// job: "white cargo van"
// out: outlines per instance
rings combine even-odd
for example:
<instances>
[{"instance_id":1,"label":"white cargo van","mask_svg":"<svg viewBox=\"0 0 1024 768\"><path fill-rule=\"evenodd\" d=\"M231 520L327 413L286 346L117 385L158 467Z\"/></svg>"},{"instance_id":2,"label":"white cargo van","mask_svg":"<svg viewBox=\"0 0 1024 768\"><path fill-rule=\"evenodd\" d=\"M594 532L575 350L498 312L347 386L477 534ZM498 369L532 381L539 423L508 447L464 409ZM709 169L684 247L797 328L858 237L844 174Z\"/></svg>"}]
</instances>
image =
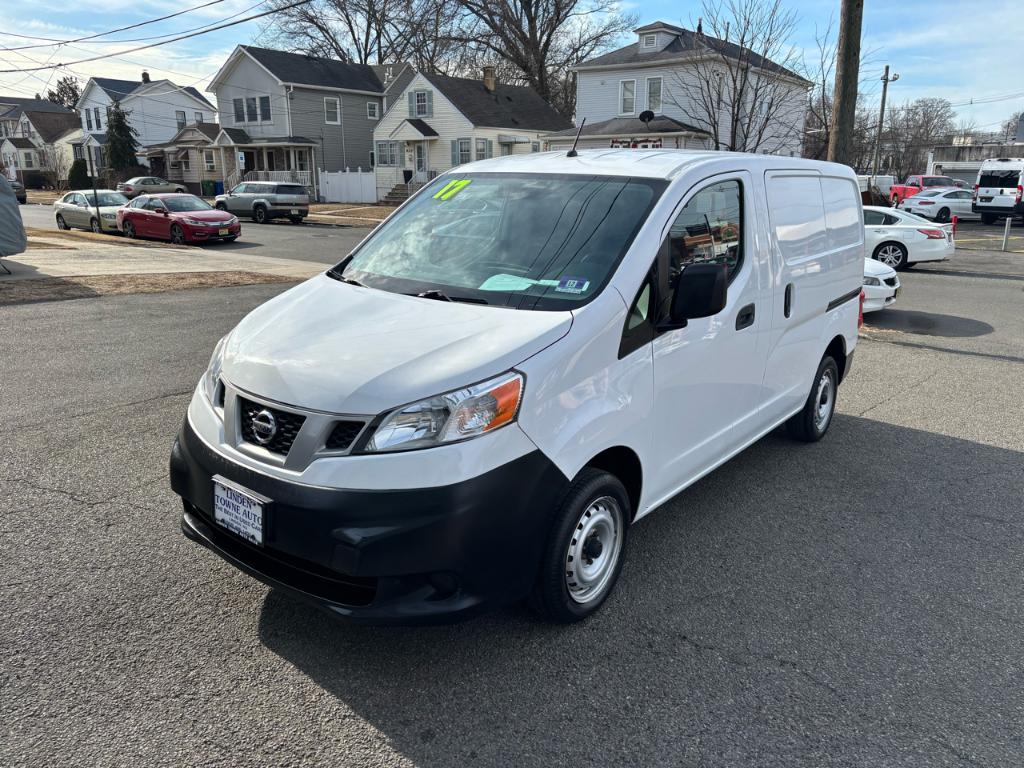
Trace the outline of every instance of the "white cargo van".
<instances>
[{"instance_id":1,"label":"white cargo van","mask_svg":"<svg viewBox=\"0 0 1024 768\"><path fill-rule=\"evenodd\" d=\"M1024 158L998 158L984 161L979 170L972 203L972 211L980 215L983 223L992 225L997 219L1009 216L1021 216L1024 220Z\"/></svg>"},{"instance_id":2,"label":"white cargo van","mask_svg":"<svg viewBox=\"0 0 1024 768\"><path fill-rule=\"evenodd\" d=\"M457 167L422 189L336 266L256 308L219 342L193 397L170 460L171 487L184 499L183 532L244 571L338 615L365 622L416 622L463 617L525 598L552 621L577 621L598 609L618 579L631 525L780 424L800 441L818 441L831 425L839 385L850 368L862 299L864 232L856 176L842 165L758 155L662 150L613 150L503 157Z\"/></svg>"}]
</instances>

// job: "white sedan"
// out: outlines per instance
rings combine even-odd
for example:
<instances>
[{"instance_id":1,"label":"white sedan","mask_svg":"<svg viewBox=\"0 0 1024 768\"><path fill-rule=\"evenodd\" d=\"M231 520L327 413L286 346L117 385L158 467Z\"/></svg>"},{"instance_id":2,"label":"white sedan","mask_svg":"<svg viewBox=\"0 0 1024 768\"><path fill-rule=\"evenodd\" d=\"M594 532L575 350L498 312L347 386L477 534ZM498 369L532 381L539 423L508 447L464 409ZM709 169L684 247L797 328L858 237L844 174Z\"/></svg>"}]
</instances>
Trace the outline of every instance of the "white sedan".
<instances>
[{"instance_id":1,"label":"white sedan","mask_svg":"<svg viewBox=\"0 0 1024 768\"><path fill-rule=\"evenodd\" d=\"M972 211L972 192L957 188L939 188L924 190L904 200L901 210L941 223L950 222L954 216L963 219L978 219L979 215Z\"/></svg>"},{"instance_id":2,"label":"white sedan","mask_svg":"<svg viewBox=\"0 0 1024 768\"><path fill-rule=\"evenodd\" d=\"M911 213L886 207L864 206L866 254L894 269L901 270L919 262L948 260L956 252L951 224L936 224Z\"/></svg>"},{"instance_id":3,"label":"white sedan","mask_svg":"<svg viewBox=\"0 0 1024 768\"><path fill-rule=\"evenodd\" d=\"M900 289L899 277L894 269L870 258L864 258L864 265L863 291L865 296L863 307L863 313L878 311L885 308L894 303Z\"/></svg>"}]
</instances>

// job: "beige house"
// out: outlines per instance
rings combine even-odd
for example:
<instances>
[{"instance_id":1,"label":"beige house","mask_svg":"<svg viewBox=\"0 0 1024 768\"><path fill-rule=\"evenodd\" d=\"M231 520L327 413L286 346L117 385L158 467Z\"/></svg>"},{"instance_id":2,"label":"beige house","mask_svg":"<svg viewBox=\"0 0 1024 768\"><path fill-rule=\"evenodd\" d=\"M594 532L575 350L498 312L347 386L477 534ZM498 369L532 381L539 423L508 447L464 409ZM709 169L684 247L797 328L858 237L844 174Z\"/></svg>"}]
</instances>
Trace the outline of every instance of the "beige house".
<instances>
[{"instance_id":1,"label":"beige house","mask_svg":"<svg viewBox=\"0 0 1024 768\"><path fill-rule=\"evenodd\" d=\"M185 125L169 141L148 147L140 153L147 161L153 174L174 182L181 182L193 193L202 194L203 182L222 182L224 178L225 157L222 149L213 145L221 129L217 123L202 122Z\"/></svg>"}]
</instances>

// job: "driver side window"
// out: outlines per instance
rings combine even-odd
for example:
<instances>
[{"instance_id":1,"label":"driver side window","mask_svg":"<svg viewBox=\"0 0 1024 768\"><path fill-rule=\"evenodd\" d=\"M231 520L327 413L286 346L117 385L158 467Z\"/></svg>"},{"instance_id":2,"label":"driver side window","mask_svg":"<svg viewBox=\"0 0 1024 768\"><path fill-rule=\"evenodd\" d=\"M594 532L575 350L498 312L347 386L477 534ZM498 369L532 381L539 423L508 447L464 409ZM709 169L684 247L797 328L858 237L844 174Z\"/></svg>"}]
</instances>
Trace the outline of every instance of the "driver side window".
<instances>
[{"instance_id":1,"label":"driver side window","mask_svg":"<svg viewBox=\"0 0 1024 768\"><path fill-rule=\"evenodd\" d=\"M146 210L157 211L157 212L165 209L165 205L160 200L156 199L152 199L146 202L144 207Z\"/></svg>"},{"instance_id":2,"label":"driver side window","mask_svg":"<svg viewBox=\"0 0 1024 768\"><path fill-rule=\"evenodd\" d=\"M741 265L743 256L742 245L743 220L742 187L738 180L729 180L710 185L696 193L683 208L671 226L668 237L669 253L669 283L672 288L680 272L689 264L702 263L714 263L727 265L730 283Z\"/></svg>"}]
</instances>

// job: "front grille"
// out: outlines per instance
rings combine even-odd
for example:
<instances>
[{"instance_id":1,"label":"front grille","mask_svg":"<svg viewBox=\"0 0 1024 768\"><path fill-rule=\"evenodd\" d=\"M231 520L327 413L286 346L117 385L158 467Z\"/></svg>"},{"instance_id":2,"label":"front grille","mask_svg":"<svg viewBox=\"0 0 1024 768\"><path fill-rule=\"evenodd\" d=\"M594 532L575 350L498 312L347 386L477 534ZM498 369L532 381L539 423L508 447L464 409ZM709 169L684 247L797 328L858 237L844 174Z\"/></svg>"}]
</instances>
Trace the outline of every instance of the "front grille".
<instances>
[{"instance_id":1,"label":"front grille","mask_svg":"<svg viewBox=\"0 0 1024 768\"><path fill-rule=\"evenodd\" d=\"M892 278L888 278L884 280L885 284L891 287L896 287L897 283L897 279L898 278L894 277Z\"/></svg>"},{"instance_id":2,"label":"front grille","mask_svg":"<svg viewBox=\"0 0 1024 768\"><path fill-rule=\"evenodd\" d=\"M329 450L347 450L363 428L364 423L359 421L337 421L325 443L325 448Z\"/></svg>"},{"instance_id":3,"label":"front grille","mask_svg":"<svg viewBox=\"0 0 1024 768\"><path fill-rule=\"evenodd\" d=\"M269 451L281 455L287 455L295 439L305 420L305 416L264 406L239 396L238 401L241 433L244 440L249 443L263 447ZM268 411L273 417L277 426L277 430L270 442L262 445L256 438L256 433L253 423L253 418L263 410Z\"/></svg>"}]
</instances>

